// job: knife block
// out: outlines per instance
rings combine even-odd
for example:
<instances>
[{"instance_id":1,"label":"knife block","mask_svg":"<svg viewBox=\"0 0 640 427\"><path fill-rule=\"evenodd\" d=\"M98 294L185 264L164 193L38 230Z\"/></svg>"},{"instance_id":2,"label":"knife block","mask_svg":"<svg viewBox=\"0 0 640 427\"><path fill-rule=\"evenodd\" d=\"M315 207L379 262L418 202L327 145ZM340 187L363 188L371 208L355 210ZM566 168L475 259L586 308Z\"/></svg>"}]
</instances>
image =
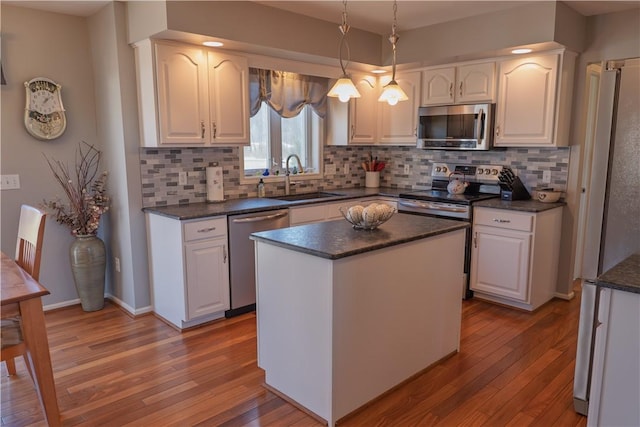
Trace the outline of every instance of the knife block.
<instances>
[{"instance_id":1,"label":"knife block","mask_svg":"<svg viewBox=\"0 0 640 427\"><path fill-rule=\"evenodd\" d=\"M515 178L510 184L502 183L499 184L501 188L501 200L513 201L516 200L527 200L531 199L531 196L519 177L515 177Z\"/></svg>"}]
</instances>

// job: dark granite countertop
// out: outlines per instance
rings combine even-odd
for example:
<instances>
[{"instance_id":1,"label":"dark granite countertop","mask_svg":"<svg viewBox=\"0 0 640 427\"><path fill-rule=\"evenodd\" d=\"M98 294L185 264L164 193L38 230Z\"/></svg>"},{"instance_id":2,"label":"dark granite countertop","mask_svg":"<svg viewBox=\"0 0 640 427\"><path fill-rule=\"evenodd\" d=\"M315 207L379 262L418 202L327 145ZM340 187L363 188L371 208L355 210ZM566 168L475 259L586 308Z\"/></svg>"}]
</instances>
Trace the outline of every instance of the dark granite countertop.
<instances>
[{"instance_id":1,"label":"dark granite countertop","mask_svg":"<svg viewBox=\"0 0 640 427\"><path fill-rule=\"evenodd\" d=\"M599 286L635 293L640 293L640 251L630 256L598 277L596 283Z\"/></svg>"},{"instance_id":2,"label":"dark granite countertop","mask_svg":"<svg viewBox=\"0 0 640 427\"><path fill-rule=\"evenodd\" d=\"M490 199L479 201L473 204L474 207L483 207L519 211L535 213L557 208L567 205L565 202L545 203L534 200L526 200L506 201L499 198L493 198L495 199Z\"/></svg>"},{"instance_id":3,"label":"dark granite countertop","mask_svg":"<svg viewBox=\"0 0 640 427\"><path fill-rule=\"evenodd\" d=\"M333 260L426 238L469 227L468 223L460 221L398 213L375 230L356 230L345 220L338 220L291 227L255 233L250 237L254 240L265 242L286 248L316 256Z\"/></svg>"},{"instance_id":4,"label":"dark granite countertop","mask_svg":"<svg viewBox=\"0 0 640 427\"><path fill-rule=\"evenodd\" d=\"M225 215L241 214L279 209L324 202L331 202L356 198L376 196L389 197L396 197L407 190L392 188L374 188L358 187L358 188L326 190L321 191L334 194L335 196L296 201L284 201L272 198L251 198L231 199L223 202L209 203L198 203L157 207L146 207L141 210L145 212L164 216L180 220L186 220Z\"/></svg>"}]
</instances>

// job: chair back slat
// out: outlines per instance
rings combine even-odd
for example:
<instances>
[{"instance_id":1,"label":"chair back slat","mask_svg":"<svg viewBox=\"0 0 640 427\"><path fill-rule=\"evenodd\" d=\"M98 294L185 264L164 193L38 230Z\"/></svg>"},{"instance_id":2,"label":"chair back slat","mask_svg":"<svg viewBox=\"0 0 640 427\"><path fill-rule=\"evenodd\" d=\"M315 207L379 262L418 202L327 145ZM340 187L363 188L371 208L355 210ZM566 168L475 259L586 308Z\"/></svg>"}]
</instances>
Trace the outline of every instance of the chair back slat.
<instances>
[{"instance_id":1,"label":"chair back slat","mask_svg":"<svg viewBox=\"0 0 640 427\"><path fill-rule=\"evenodd\" d=\"M22 204L19 223L15 257L17 264L30 274L35 280L39 280L40 265L46 213L33 207Z\"/></svg>"}]
</instances>

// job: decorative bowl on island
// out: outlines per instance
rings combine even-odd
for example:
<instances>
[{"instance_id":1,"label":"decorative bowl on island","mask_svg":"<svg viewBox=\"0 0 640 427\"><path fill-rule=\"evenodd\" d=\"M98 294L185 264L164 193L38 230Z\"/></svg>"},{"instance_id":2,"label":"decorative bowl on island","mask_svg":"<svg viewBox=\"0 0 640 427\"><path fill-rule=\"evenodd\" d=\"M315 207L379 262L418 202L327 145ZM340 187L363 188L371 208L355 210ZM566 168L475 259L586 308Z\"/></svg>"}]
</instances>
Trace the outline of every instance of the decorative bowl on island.
<instances>
[{"instance_id":1,"label":"decorative bowl on island","mask_svg":"<svg viewBox=\"0 0 640 427\"><path fill-rule=\"evenodd\" d=\"M384 203L372 203L366 206L355 205L348 208L340 207L339 210L345 219L352 225L354 229L361 230L373 230L391 218L397 210L393 207Z\"/></svg>"}]
</instances>

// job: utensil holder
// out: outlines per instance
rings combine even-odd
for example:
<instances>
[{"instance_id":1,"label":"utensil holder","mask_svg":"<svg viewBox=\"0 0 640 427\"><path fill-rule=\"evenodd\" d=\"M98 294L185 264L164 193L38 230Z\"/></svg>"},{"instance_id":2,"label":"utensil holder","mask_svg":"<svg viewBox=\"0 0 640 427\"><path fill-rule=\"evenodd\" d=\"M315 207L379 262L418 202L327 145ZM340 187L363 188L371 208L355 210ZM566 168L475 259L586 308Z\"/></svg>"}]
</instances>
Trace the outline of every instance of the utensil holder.
<instances>
[{"instance_id":1,"label":"utensil holder","mask_svg":"<svg viewBox=\"0 0 640 427\"><path fill-rule=\"evenodd\" d=\"M370 188L378 188L380 185L380 172L378 171L368 171L366 172L365 181L365 187Z\"/></svg>"}]
</instances>

